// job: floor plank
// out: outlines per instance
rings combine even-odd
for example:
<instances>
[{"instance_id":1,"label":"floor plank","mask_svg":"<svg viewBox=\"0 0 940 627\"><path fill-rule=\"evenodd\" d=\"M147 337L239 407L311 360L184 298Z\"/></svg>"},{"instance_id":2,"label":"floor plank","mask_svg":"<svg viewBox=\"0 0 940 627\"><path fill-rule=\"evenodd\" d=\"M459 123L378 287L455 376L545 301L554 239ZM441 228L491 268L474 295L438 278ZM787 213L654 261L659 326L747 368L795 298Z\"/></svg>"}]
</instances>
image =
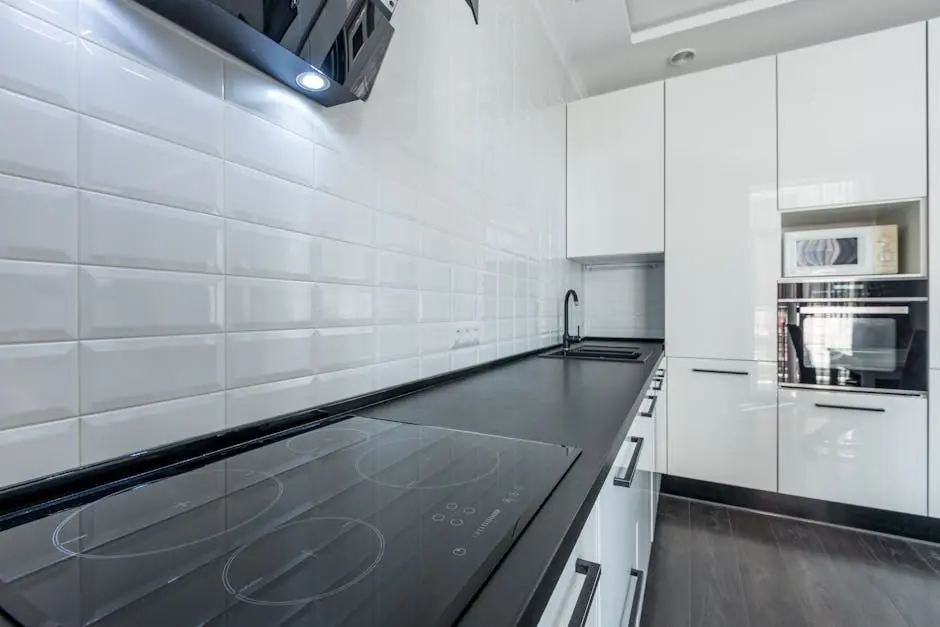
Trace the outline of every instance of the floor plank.
<instances>
[{"instance_id":1,"label":"floor plank","mask_svg":"<svg viewBox=\"0 0 940 627\"><path fill-rule=\"evenodd\" d=\"M860 542L870 559L878 565L877 578L884 591L910 625L940 625L940 581L931 565L925 561L911 543L897 538L867 534L859 534Z\"/></svg>"},{"instance_id":2,"label":"floor plank","mask_svg":"<svg viewBox=\"0 0 940 627\"><path fill-rule=\"evenodd\" d=\"M730 510L732 529L743 582L747 612L752 625L764 627L812 627L803 613L797 598L796 590L786 571L783 554L764 515L742 510Z\"/></svg>"},{"instance_id":3,"label":"floor plank","mask_svg":"<svg viewBox=\"0 0 940 627\"><path fill-rule=\"evenodd\" d=\"M691 625L695 627L725 627L729 625L749 627L750 623L745 603L741 572L735 549L728 508L692 501L690 505L691 551Z\"/></svg>"},{"instance_id":4,"label":"floor plank","mask_svg":"<svg viewBox=\"0 0 940 627\"><path fill-rule=\"evenodd\" d=\"M690 627L690 604L691 593L689 500L661 496L658 510L656 534L650 563L641 624L645 627Z\"/></svg>"}]
</instances>

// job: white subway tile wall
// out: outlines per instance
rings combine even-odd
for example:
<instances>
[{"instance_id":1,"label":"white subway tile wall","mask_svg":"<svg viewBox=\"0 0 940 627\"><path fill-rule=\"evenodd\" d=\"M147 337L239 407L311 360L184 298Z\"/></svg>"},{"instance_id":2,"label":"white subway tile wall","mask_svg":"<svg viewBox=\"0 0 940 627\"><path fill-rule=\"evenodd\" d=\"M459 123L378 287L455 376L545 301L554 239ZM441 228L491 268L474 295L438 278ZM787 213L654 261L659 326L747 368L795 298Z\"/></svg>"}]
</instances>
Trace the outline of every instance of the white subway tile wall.
<instances>
[{"instance_id":1,"label":"white subway tile wall","mask_svg":"<svg viewBox=\"0 0 940 627\"><path fill-rule=\"evenodd\" d=\"M558 342L564 290L582 285L581 267L565 261L565 102L576 96L570 81L539 21L534 0L491 3L477 28L462 3L406 0L393 17L397 32L370 101L326 110L126 0L0 0L0 376L0 486L465 367Z\"/></svg>"},{"instance_id":2,"label":"white subway tile wall","mask_svg":"<svg viewBox=\"0 0 940 627\"><path fill-rule=\"evenodd\" d=\"M584 291L580 311L572 309L574 324L580 324L584 335L603 337L665 338L665 326L664 267L661 263L615 266L597 266L584 270Z\"/></svg>"}]
</instances>

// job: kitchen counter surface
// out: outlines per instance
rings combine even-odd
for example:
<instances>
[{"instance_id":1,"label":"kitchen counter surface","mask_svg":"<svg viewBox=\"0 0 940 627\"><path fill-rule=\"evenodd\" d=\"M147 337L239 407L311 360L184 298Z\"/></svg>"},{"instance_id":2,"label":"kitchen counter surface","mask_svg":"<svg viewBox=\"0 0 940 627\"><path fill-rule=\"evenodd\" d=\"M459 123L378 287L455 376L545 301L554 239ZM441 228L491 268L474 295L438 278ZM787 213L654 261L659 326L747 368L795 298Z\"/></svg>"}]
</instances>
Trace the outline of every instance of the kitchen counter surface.
<instances>
[{"instance_id":1,"label":"kitchen counter surface","mask_svg":"<svg viewBox=\"0 0 940 627\"><path fill-rule=\"evenodd\" d=\"M363 416L431 426L445 427L572 446L582 449L582 453L488 581L462 619L460 626L496 626L536 623L565 564L636 413L653 370L662 353L662 342L643 342L654 349L644 363L630 363L532 357L355 412Z\"/></svg>"}]
</instances>

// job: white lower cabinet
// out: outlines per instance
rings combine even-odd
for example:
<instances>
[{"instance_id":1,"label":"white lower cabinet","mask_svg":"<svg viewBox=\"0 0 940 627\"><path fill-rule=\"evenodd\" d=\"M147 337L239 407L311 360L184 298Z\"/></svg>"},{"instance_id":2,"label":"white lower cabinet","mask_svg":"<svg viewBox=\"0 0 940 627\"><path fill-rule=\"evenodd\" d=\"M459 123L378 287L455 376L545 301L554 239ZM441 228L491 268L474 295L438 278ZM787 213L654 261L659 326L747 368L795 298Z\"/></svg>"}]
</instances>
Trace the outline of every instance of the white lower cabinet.
<instances>
[{"instance_id":1,"label":"white lower cabinet","mask_svg":"<svg viewBox=\"0 0 940 627\"><path fill-rule=\"evenodd\" d=\"M668 430L668 458L669 474L701 480L770 491L777 491L777 364L769 362L692 359L670 357L669 362Z\"/></svg>"},{"instance_id":2,"label":"white lower cabinet","mask_svg":"<svg viewBox=\"0 0 940 627\"><path fill-rule=\"evenodd\" d=\"M930 490L928 499L929 515L940 519L940 399L935 398L929 402L929 439L928 462L929 472L928 485ZM940 370L930 370L929 388L935 394L940 394Z\"/></svg>"},{"instance_id":3,"label":"white lower cabinet","mask_svg":"<svg viewBox=\"0 0 940 627\"><path fill-rule=\"evenodd\" d=\"M919 515L927 514L927 402L924 398L873 394L781 388L779 398L779 433L780 493Z\"/></svg>"},{"instance_id":4,"label":"white lower cabinet","mask_svg":"<svg viewBox=\"0 0 940 627\"><path fill-rule=\"evenodd\" d=\"M579 572L579 563L599 564L600 555L599 536L599 507L597 503L584 526L577 542L546 606L539 622L539 627L567 627L576 611L577 602L583 590L590 587L589 572ZM597 590L585 625L591 627L600 627L597 605ZM605 573L601 570L601 577Z\"/></svg>"}]
</instances>

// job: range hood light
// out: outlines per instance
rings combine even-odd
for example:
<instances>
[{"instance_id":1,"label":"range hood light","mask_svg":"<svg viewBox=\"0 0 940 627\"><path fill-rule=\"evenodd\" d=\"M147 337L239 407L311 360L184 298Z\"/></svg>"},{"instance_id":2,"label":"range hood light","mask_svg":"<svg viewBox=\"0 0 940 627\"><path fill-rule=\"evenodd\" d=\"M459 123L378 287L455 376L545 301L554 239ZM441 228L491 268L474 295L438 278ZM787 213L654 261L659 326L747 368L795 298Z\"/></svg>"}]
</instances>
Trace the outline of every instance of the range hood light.
<instances>
[{"instance_id":1,"label":"range hood light","mask_svg":"<svg viewBox=\"0 0 940 627\"><path fill-rule=\"evenodd\" d=\"M329 86L329 82L327 78L320 74L315 72L304 72L297 76L296 83L302 88L306 90L316 92L326 90Z\"/></svg>"}]
</instances>

